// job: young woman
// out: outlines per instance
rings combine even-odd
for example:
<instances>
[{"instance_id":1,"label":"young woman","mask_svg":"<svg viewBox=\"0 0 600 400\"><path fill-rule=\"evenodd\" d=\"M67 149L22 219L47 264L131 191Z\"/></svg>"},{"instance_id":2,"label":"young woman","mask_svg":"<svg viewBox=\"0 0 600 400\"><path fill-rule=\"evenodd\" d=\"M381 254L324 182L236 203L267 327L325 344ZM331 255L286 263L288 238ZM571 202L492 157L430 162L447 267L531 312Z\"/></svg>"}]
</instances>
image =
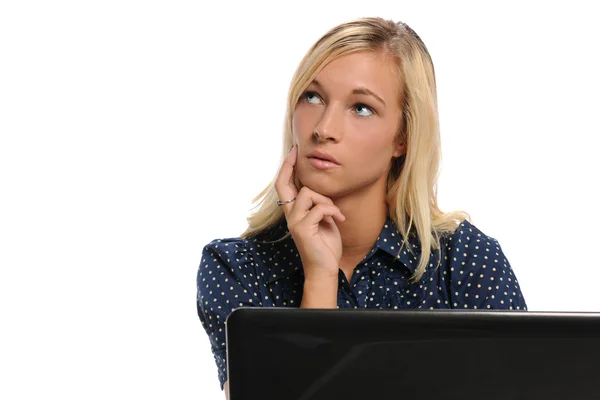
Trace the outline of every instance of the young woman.
<instances>
[{"instance_id":1,"label":"young woman","mask_svg":"<svg viewBox=\"0 0 600 400\"><path fill-rule=\"evenodd\" d=\"M214 240L204 248L197 278L197 303L200 319L210 339L222 387L227 382L226 370L225 319L235 307L372 308L383 309L527 309L515 276L497 241L475 227L464 212L443 213L437 205L436 184L441 152L434 67L426 47L416 33L404 23L374 18L364 18L339 25L328 32L309 50L294 75L289 92L284 133L284 160L276 178L257 198L258 210L248 218L249 226L240 238Z\"/></svg>"}]
</instances>

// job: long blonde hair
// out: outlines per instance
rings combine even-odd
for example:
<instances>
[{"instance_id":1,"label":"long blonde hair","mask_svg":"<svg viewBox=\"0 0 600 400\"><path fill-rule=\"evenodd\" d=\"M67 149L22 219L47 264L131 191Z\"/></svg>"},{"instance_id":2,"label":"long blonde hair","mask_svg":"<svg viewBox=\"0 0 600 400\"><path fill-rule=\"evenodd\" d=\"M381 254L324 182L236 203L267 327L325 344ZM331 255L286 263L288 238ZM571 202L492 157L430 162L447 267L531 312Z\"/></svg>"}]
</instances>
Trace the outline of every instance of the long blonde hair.
<instances>
[{"instance_id":1,"label":"long blonde hair","mask_svg":"<svg viewBox=\"0 0 600 400\"><path fill-rule=\"evenodd\" d=\"M440 236L454 231L463 219L471 220L469 215L461 210L443 214L437 203L437 182L441 157L441 149L435 76L433 63L426 47L417 34L406 24L380 18L362 18L337 25L316 42L301 61L293 77L288 94L283 134L282 161L293 146L292 119L298 99L310 83L327 64L340 56L359 51L384 52L395 60L398 70L398 93L404 94L399 100L403 110L397 140L407 145L406 155L395 159L388 176L386 200L390 219L395 223L407 249L412 252L412 246L407 245L409 235L415 234L421 245L421 258L412 278L416 281L423 276L433 250L438 249L441 259ZM272 181L253 201L255 212L248 217L248 227L241 237L246 238L256 236L270 229L284 218L283 211L276 204L275 175Z\"/></svg>"}]
</instances>

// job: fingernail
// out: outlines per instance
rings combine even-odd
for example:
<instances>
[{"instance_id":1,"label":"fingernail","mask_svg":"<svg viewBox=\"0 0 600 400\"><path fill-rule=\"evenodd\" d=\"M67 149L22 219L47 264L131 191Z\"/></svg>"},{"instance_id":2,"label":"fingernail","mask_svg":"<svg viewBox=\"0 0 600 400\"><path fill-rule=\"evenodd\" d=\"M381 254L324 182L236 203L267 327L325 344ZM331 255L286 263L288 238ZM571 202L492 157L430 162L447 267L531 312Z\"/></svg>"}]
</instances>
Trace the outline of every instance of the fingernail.
<instances>
[{"instance_id":1,"label":"fingernail","mask_svg":"<svg viewBox=\"0 0 600 400\"><path fill-rule=\"evenodd\" d=\"M295 146L294 146L289 150L288 155L291 153Z\"/></svg>"}]
</instances>

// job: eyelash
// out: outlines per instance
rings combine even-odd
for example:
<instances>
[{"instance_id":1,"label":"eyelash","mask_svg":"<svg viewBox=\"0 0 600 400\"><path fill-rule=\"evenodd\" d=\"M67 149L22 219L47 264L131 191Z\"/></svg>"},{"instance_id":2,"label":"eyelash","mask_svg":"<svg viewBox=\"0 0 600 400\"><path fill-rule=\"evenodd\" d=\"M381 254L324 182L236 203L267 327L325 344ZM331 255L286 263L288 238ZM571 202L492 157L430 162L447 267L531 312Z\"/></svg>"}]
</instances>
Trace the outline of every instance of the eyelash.
<instances>
[{"instance_id":1,"label":"eyelash","mask_svg":"<svg viewBox=\"0 0 600 400\"><path fill-rule=\"evenodd\" d=\"M352 108L356 108L357 106L361 106L369 110L372 114L373 115L366 116L356 115L360 118L367 118L371 117L376 114L375 110L369 106L363 103L355 103ZM314 96L321 98L319 94L314 91L305 91L301 96L301 98L305 101L307 101L307 98L309 95Z\"/></svg>"}]
</instances>

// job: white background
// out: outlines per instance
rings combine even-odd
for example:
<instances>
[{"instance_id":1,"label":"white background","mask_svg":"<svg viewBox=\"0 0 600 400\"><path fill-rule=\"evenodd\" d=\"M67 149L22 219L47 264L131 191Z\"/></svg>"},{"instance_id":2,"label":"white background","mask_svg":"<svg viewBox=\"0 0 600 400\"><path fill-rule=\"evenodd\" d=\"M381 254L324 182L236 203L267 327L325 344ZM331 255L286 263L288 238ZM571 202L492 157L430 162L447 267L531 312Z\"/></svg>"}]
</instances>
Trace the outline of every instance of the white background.
<instances>
[{"instance_id":1,"label":"white background","mask_svg":"<svg viewBox=\"0 0 600 400\"><path fill-rule=\"evenodd\" d=\"M463 209L471 213L475 226L499 240L516 273L531 310L600 311L597 231L600 221L597 210L600 67L595 2L498 2L360 1L301 1L269 5L265 2L139 1L3 1L0 6L0 399L58 398L63 399L221 399L214 361L196 313L196 274L202 247L214 238L238 236L243 230L252 198L269 182L278 169L285 99L294 68L314 41L334 25L360 16L381 16L407 22L426 42L436 66L444 158L438 194L442 210Z\"/></svg>"}]
</instances>

